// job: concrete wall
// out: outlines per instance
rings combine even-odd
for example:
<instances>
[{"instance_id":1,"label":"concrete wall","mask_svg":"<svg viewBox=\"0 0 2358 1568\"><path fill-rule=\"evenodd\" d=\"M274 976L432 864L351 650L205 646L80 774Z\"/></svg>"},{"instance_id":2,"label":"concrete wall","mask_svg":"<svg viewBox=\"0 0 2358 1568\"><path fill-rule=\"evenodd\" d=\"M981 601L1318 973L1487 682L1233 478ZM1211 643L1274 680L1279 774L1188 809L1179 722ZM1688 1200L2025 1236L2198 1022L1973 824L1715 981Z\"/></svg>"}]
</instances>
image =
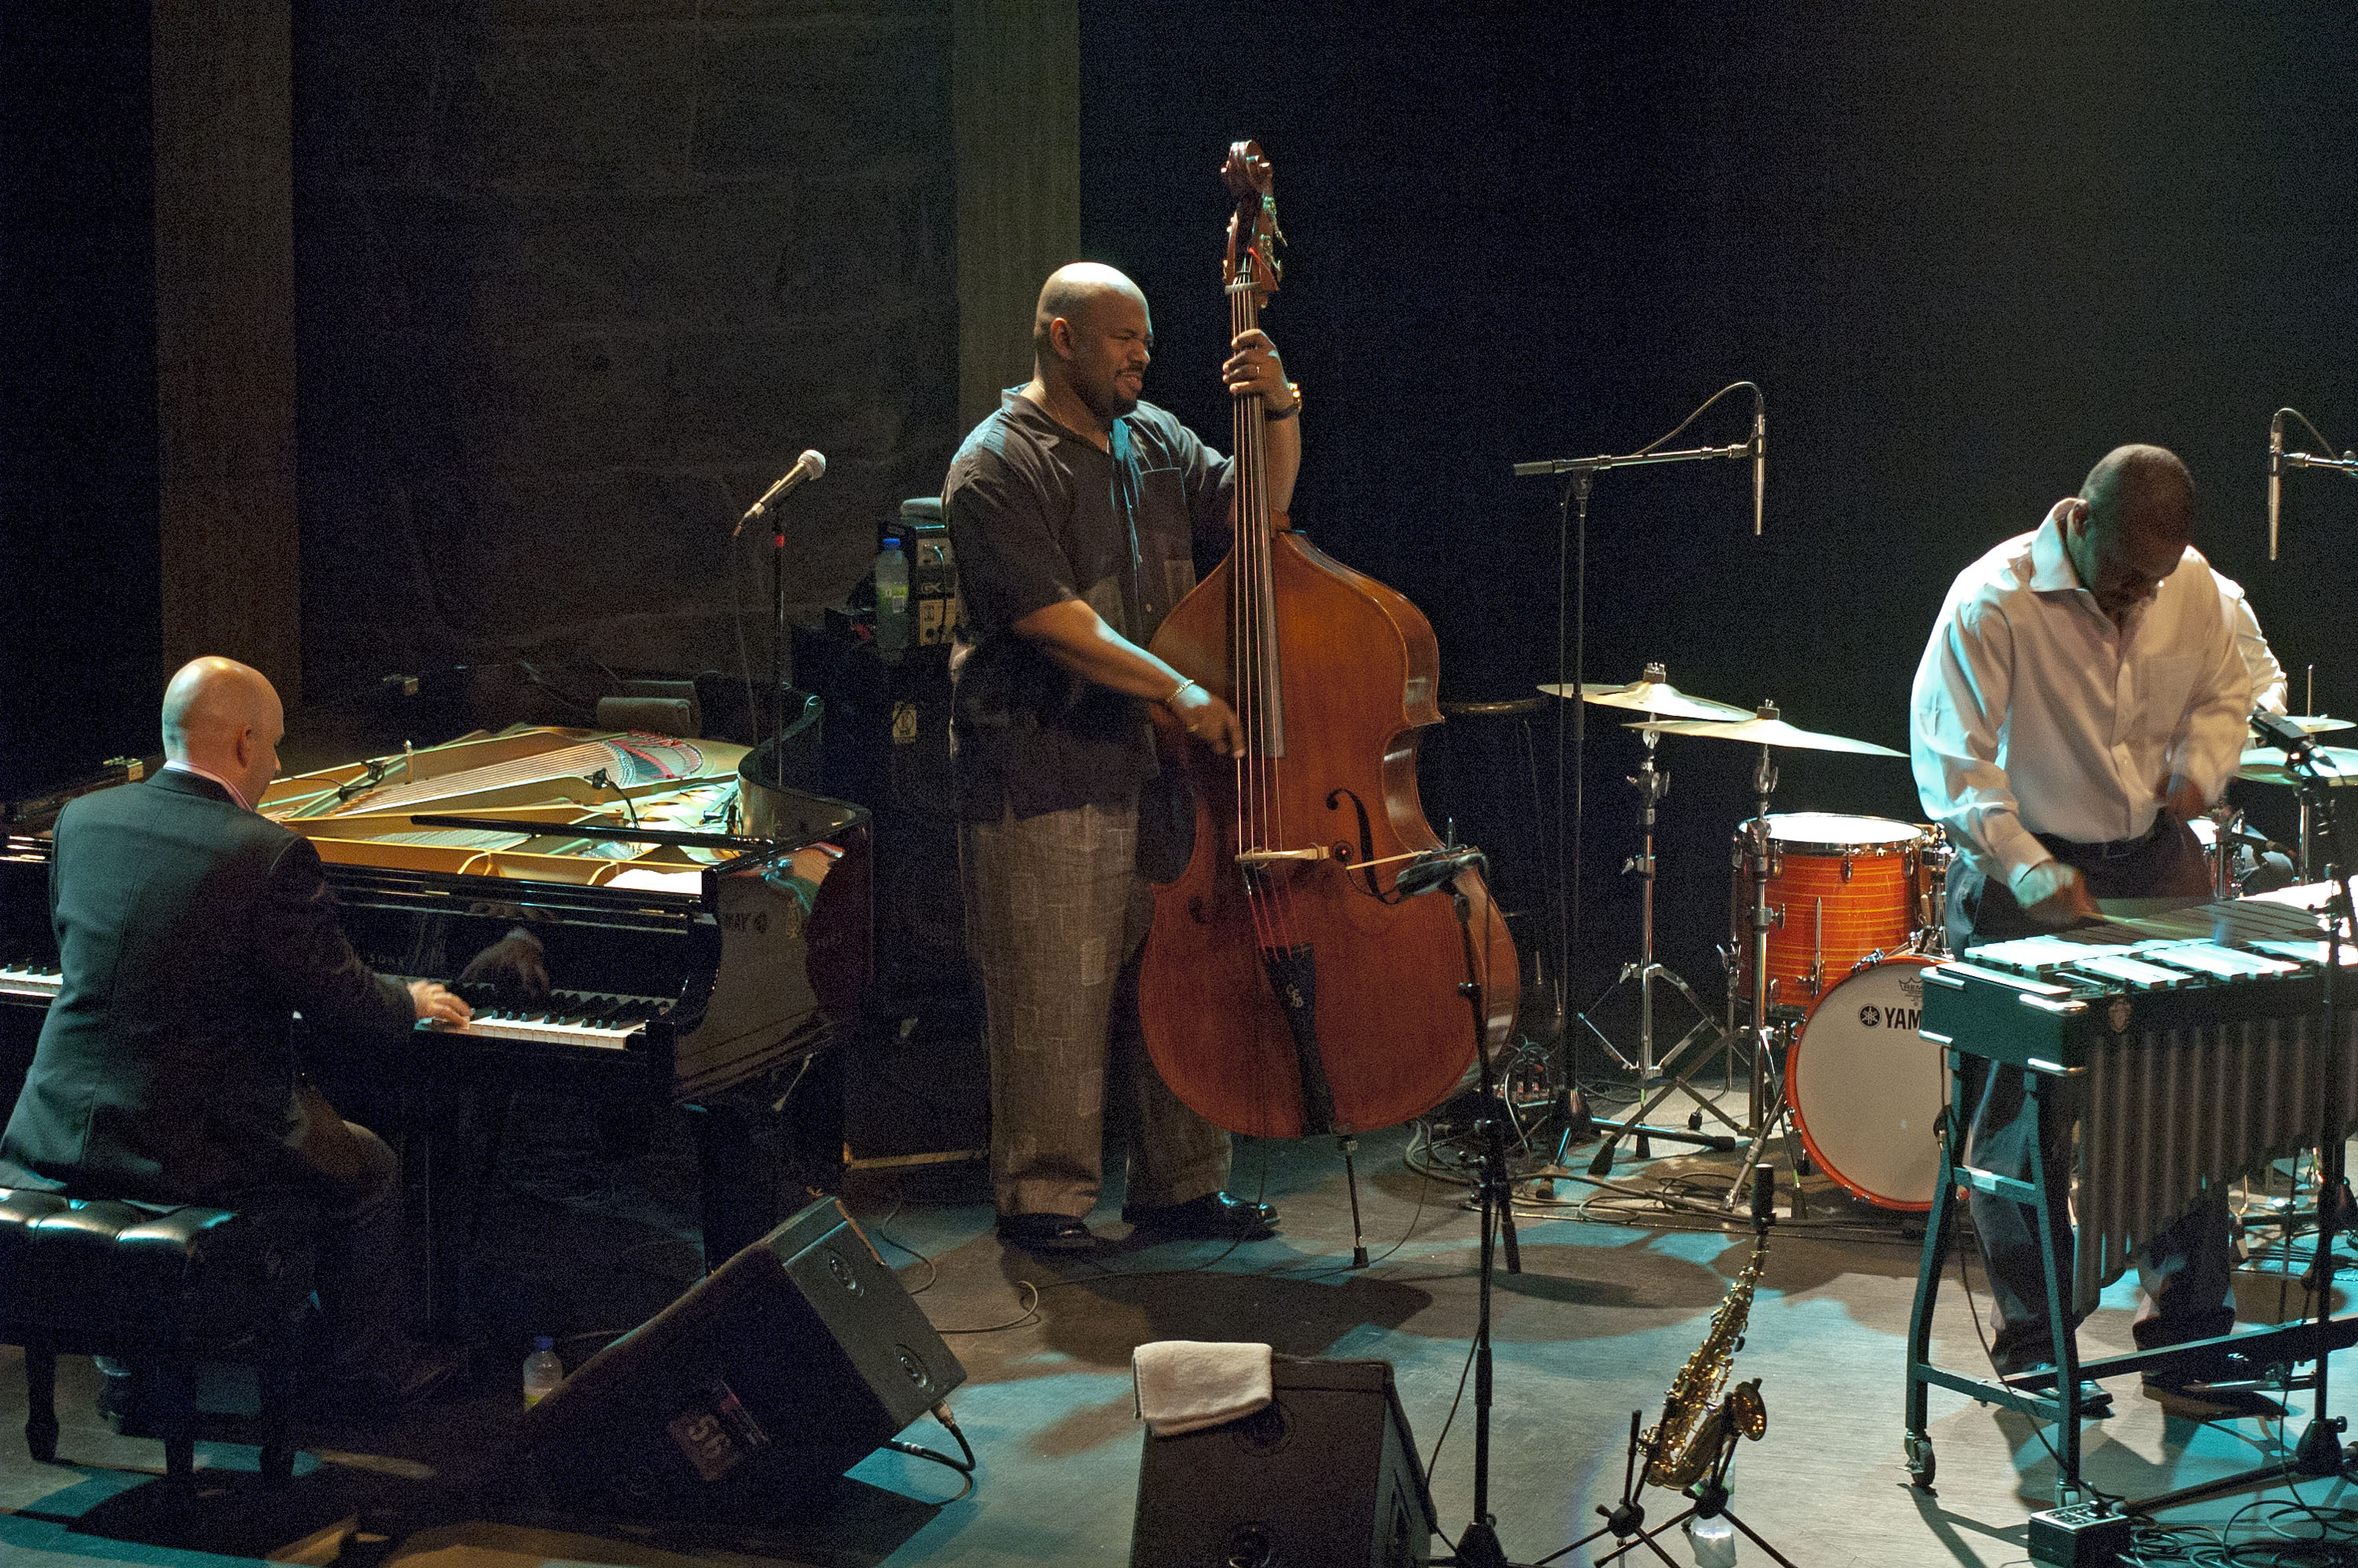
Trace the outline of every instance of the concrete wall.
<instances>
[{"instance_id":1,"label":"concrete wall","mask_svg":"<svg viewBox=\"0 0 2358 1568\"><path fill-rule=\"evenodd\" d=\"M306 665L319 699L399 668L491 657L590 655L613 665L735 668L740 654L731 598L747 611L746 646L758 678L767 663L767 538L728 538L737 514L807 446L827 454L827 476L787 503L791 598L814 604L839 597L872 554L875 524L905 496L934 492L959 434L951 9L948 0L882 0L876 4L403 4L297 8L295 39L297 284Z\"/></svg>"}]
</instances>

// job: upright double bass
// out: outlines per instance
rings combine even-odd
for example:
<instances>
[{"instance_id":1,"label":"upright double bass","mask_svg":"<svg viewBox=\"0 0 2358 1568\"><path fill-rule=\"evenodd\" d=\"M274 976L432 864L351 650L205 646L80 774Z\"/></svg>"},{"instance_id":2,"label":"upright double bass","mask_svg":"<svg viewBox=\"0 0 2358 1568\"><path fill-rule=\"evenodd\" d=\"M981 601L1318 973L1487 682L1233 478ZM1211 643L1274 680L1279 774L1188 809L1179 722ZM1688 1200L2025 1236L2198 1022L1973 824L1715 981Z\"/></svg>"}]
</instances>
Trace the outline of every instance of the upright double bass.
<instances>
[{"instance_id":1,"label":"upright double bass","mask_svg":"<svg viewBox=\"0 0 2358 1568\"><path fill-rule=\"evenodd\" d=\"M1477 870L1459 871L1451 892L1467 906L1463 927L1450 896L1401 896L1398 873L1443 847L1422 815L1415 773L1419 729L1437 722L1437 647L1428 621L1404 596L1325 556L1270 511L1260 397L1234 398L1234 537L1228 557L1173 610L1151 643L1152 652L1235 708L1246 741L1233 760L1190 741L1168 713L1154 714L1166 765L1184 766L1194 786L1195 828L1191 858L1176 880L1160 887L1140 981L1144 1041L1161 1075L1184 1104L1230 1131L1269 1136L1351 1133L1392 1125L1431 1108L1455 1088L1474 1058L1477 1011L1487 1049L1510 1028L1520 979L1515 949ZM1255 142L1233 145L1223 175L1236 200L1222 268L1233 335L1258 327L1260 307L1280 283L1271 169Z\"/></svg>"}]
</instances>

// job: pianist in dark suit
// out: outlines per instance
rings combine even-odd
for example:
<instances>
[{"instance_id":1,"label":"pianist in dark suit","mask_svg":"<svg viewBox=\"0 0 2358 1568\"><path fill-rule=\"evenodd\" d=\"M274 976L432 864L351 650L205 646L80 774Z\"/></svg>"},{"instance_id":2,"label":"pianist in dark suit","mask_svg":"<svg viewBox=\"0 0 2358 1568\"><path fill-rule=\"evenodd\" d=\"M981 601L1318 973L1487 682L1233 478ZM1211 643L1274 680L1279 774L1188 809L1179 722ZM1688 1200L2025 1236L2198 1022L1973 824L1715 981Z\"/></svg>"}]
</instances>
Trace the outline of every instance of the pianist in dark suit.
<instances>
[{"instance_id":1,"label":"pianist in dark suit","mask_svg":"<svg viewBox=\"0 0 2358 1568\"><path fill-rule=\"evenodd\" d=\"M395 1156L372 1131L334 1118L319 1096L299 1094L288 1017L362 1041L397 1044L420 1017L464 1022L467 1003L429 981L407 986L370 971L345 940L316 852L306 839L256 815L253 807L276 771L284 719L278 696L256 670L217 656L189 663L168 684L161 722L168 763L153 778L72 801L57 825L50 898L63 986L48 1014L25 1086L0 1141L0 1184L87 1195L251 1208L305 1197L318 1205L328 1376L359 1400L416 1399L449 1374L451 1362L416 1345L399 1318L401 1192Z\"/></svg>"},{"instance_id":2,"label":"pianist in dark suit","mask_svg":"<svg viewBox=\"0 0 2358 1568\"><path fill-rule=\"evenodd\" d=\"M2101 459L2077 495L2057 503L2035 530L1997 546L1956 579L1920 664L1912 693L1911 752L1922 805L1957 848L1946 915L1952 951L2096 918L2099 905L2203 902L2211 879L2188 821L2221 797L2240 757L2251 685L2212 571L2191 544L2194 490L2183 463L2161 448L2127 445ZM2135 1336L2145 1349L2225 1333L2233 1326L2225 1206L2216 1191L2150 1242L2139 1268L2147 1296ZM2002 1372L2019 1372L2053 1358L2037 1238L2017 1204L1975 1192L1969 1206L1989 1261L1998 1327L1993 1351ZM1984 1080L1967 1152L1974 1164L2008 1175L2027 1175L2032 1129L2017 1074L1967 1061ZM2058 1115L2042 1134L2050 1165L2070 1169L2071 1118ZM2069 1220L2058 1214L2064 1256L2070 1256Z\"/></svg>"}]
</instances>

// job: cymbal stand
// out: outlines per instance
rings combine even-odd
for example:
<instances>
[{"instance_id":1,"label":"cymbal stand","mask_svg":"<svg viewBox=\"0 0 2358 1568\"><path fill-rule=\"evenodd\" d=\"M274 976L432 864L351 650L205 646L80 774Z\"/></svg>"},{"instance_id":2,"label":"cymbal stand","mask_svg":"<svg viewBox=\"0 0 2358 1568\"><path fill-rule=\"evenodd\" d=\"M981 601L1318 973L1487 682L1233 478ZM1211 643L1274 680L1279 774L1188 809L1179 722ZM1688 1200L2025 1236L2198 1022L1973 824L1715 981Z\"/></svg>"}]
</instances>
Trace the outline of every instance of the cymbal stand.
<instances>
[{"instance_id":1,"label":"cymbal stand","mask_svg":"<svg viewBox=\"0 0 2358 1568\"><path fill-rule=\"evenodd\" d=\"M1628 781L1638 790L1642 807L1643 833L1641 852L1624 867L1640 878L1640 953L1637 963L1625 965L1618 978L1588 1011L1579 1014L1580 1022L1624 1068L1641 1072L1641 1086L1660 1073L1663 1080L1626 1120L1595 1120L1593 1126L1606 1136L1589 1168L1598 1175L1609 1168L1621 1137L1636 1138L1638 1159L1650 1158L1649 1140L1660 1138L1725 1152L1734 1148L1732 1136L1648 1124L1645 1119L1708 1060L1707 1054L1689 1054L1689 1047L1708 1031L1715 1041L1724 1036L1686 980L1653 957L1654 835L1659 800L1668 794L1669 774L1655 768L1654 756L1659 732L1639 730L1646 748L1639 772ZM1634 978L1639 989L1639 1057L1635 1063L1620 1053L1590 1016L1609 996ZM1653 1051L1654 989L1657 979L1666 979L1693 1009L1698 1020L1659 1061ZM1744 1130L1714 1103L1694 1096L1698 1105L1736 1135ZM1685 1064L1675 1073L1668 1071L1672 1063Z\"/></svg>"},{"instance_id":2,"label":"cymbal stand","mask_svg":"<svg viewBox=\"0 0 2358 1568\"><path fill-rule=\"evenodd\" d=\"M1623 871L1638 875L1640 891L1639 955L1636 962L1624 965L1617 979L1579 1019L1583 1025L1625 1069L1639 1070L1650 1078L1660 1065L1654 1053L1654 999L1657 979L1665 981L1685 999L1698 1019L1663 1057L1676 1056L1696 1034L1717 1026L1687 981L1654 957L1654 905L1657 869L1654 849L1659 802L1670 793L1670 774L1656 767L1655 755L1660 733L1640 729L1645 752L1639 772L1626 781L1637 790L1641 808L1642 835L1640 853L1624 861ZM1635 979L1639 989L1638 1060L1624 1055L1591 1016L1623 985ZM1648 678L1661 666L1649 665Z\"/></svg>"},{"instance_id":3,"label":"cymbal stand","mask_svg":"<svg viewBox=\"0 0 2358 1568\"><path fill-rule=\"evenodd\" d=\"M1656 1138L1695 1143L1717 1152L1732 1152L1737 1137L1753 1133L1760 1125L1758 1076L1761 1048L1756 1038L1754 1052L1754 1085L1749 1092L1747 1124L1739 1125L1714 1102L1690 1091L1694 1105L1729 1129L1726 1135L1650 1125L1646 1119L1671 1094L1686 1088L1688 1079L1708 1064L1711 1053L1703 1050L1682 1055L1704 1030L1716 1027L1706 1014L1662 1060L1663 1078L1623 1122L1597 1121L1593 1125L1606 1134L1587 1167L1591 1175L1603 1176L1610 1168L1622 1135L1636 1136L1639 1159L1648 1157L1647 1140ZM1652 829L1655 803L1668 787L1653 788L1652 747L1657 732L1642 730L1650 750L1638 779L1648 821L1644 854L1642 975L1660 968L1651 964ZM1766 870L1756 871L1755 939L1756 1019L1762 1015L1766 1004L1758 996L1763 978L1768 913L1765 902ZM1777 773L1765 745L1754 782L1760 795L1759 842L1768 847L1765 820L1768 793L1773 791ZM1650 993L1641 977L1641 1054L1650 1050ZM1684 981L1672 975L1681 990L1695 1001Z\"/></svg>"},{"instance_id":4,"label":"cymbal stand","mask_svg":"<svg viewBox=\"0 0 2358 1568\"><path fill-rule=\"evenodd\" d=\"M1750 1020L1751 1052L1747 1131L1752 1141L1722 1206L1732 1209L1767 1150L1767 1141L1781 1122L1795 1181L1790 1203L1793 1218L1806 1217L1806 1201L1801 1183L1801 1152L1794 1135L1781 1078L1770 1093L1770 1063L1785 1030L1769 1017L1768 934L1775 921L1768 903L1768 889L1778 867L1768 810L1779 778L1770 746L1762 745L1754 772L1756 816L1743 826L1752 892L1747 940L1751 977ZM1763 713L1773 713L1773 708L1764 704Z\"/></svg>"}]
</instances>

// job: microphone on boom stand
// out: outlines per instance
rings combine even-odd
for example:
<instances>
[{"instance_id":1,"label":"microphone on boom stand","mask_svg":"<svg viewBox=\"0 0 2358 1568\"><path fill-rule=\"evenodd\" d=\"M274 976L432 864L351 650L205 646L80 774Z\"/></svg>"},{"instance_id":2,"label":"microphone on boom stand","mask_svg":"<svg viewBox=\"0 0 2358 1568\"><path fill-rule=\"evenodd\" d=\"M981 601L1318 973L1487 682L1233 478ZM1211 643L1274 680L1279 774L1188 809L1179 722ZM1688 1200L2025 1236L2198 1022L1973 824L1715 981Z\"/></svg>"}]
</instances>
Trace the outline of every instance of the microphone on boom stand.
<instances>
[{"instance_id":1,"label":"microphone on boom stand","mask_svg":"<svg viewBox=\"0 0 2358 1568\"><path fill-rule=\"evenodd\" d=\"M1765 492L1765 399L1756 386L1755 391L1756 410L1750 444L1752 450L1753 509L1753 530L1756 536L1760 536L1763 531Z\"/></svg>"},{"instance_id":2,"label":"microphone on boom stand","mask_svg":"<svg viewBox=\"0 0 2358 1568\"><path fill-rule=\"evenodd\" d=\"M732 532L732 539L740 535L745 524L763 515L772 504L803 484L822 477L826 471L827 460L823 454L814 449L805 450L792 468L765 492L741 518Z\"/></svg>"},{"instance_id":3,"label":"microphone on boom stand","mask_svg":"<svg viewBox=\"0 0 2358 1568\"><path fill-rule=\"evenodd\" d=\"M2266 514L2270 560L2277 558L2283 450L2283 427L2284 410L2280 409L2272 417L2270 425Z\"/></svg>"}]
</instances>

